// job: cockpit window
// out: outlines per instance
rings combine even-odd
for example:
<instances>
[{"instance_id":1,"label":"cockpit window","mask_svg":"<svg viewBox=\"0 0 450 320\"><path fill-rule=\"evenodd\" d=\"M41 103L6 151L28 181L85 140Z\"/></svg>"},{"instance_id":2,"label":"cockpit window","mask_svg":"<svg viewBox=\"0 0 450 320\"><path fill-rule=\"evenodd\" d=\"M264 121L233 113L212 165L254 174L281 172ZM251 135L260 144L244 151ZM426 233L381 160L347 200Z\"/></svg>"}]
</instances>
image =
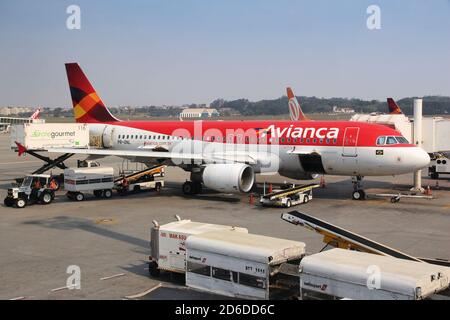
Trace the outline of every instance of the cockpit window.
<instances>
[{"instance_id":1,"label":"cockpit window","mask_svg":"<svg viewBox=\"0 0 450 320\"><path fill-rule=\"evenodd\" d=\"M398 136L397 138L396 136L397 141L402 144L409 144L409 142L406 138L402 136Z\"/></svg>"},{"instance_id":2,"label":"cockpit window","mask_svg":"<svg viewBox=\"0 0 450 320\"><path fill-rule=\"evenodd\" d=\"M395 137L387 137L386 144L390 145L393 144L397 144L397 141Z\"/></svg>"},{"instance_id":3,"label":"cockpit window","mask_svg":"<svg viewBox=\"0 0 450 320\"><path fill-rule=\"evenodd\" d=\"M386 140L386 137L382 136L380 137L378 137L376 144L379 145L384 145Z\"/></svg>"}]
</instances>

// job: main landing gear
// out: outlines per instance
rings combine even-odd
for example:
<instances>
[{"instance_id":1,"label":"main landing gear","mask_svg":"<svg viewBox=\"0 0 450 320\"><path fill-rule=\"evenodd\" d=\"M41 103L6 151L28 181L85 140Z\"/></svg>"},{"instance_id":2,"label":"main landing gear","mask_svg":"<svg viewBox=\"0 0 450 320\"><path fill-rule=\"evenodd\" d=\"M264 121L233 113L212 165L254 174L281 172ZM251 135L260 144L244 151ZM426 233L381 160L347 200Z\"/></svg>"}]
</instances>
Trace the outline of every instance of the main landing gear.
<instances>
[{"instance_id":1,"label":"main landing gear","mask_svg":"<svg viewBox=\"0 0 450 320\"><path fill-rule=\"evenodd\" d=\"M364 177L358 176L354 177L352 177L352 182L354 191L353 191L352 195L352 199L355 200L365 200L366 198L366 194L363 188L362 187L362 178Z\"/></svg>"},{"instance_id":2,"label":"main landing gear","mask_svg":"<svg viewBox=\"0 0 450 320\"><path fill-rule=\"evenodd\" d=\"M187 181L182 185L182 190L185 195L193 195L201 193L202 189L202 185L201 182Z\"/></svg>"}]
</instances>

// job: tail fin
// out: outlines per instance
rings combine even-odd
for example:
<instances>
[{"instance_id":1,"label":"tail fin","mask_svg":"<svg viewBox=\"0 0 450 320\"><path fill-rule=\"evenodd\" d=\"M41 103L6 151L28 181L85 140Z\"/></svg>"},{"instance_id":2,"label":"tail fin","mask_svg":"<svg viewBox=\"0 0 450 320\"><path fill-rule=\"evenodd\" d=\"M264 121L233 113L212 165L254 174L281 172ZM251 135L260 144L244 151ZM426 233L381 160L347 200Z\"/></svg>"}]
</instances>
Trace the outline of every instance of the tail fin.
<instances>
[{"instance_id":1,"label":"tail fin","mask_svg":"<svg viewBox=\"0 0 450 320\"><path fill-rule=\"evenodd\" d=\"M30 116L30 119L39 119L41 111L41 110L40 106L39 108L37 108L35 112Z\"/></svg>"},{"instance_id":2,"label":"tail fin","mask_svg":"<svg viewBox=\"0 0 450 320\"><path fill-rule=\"evenodd\" d=\"M395 101L391 98L387 98L387 102L389 109L389 114L403 114L402 110L400 108Z\"/></svg>"},{"instance_id":3,"label":"tail fin","mask_svg":"<svg viewBox=\"0 0 450 320\"><path fill-rule=\"evenodd\" d=\"M310 119L304 115L304 114L291 88L287 86L287 94L289 103L289 107L290 117L292 121L309 121Z\"/></svg>"},{"instance_id":4,"label":"tail fin","mask_svg":"<svg viewBox=\"0 0 450 320\"><path fill-rule=\"evenodd\" d=\"M70 89L76 122L89 123L94 123L111 122L120 121L111 114L102 101L77 63L66 63L65 65Z\"/></svg>"}]
</instances>

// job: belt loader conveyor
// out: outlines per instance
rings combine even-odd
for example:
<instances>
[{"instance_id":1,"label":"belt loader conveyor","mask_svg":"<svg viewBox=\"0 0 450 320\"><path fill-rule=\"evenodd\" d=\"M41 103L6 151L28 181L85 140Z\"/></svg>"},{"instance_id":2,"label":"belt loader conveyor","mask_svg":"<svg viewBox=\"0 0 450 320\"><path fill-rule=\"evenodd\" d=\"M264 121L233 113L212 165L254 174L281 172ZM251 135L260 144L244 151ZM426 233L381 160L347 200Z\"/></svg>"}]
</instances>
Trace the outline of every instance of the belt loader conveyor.
<instances>
[{"instance_id":1,"label":"belt loader conveyor","mask_svg":"<svg viewBox=\"0 0 450 320\"><path fill-rule=\"evenodd\" d=\"M267 194L261 195L260 202L264 207L269 205L289 208L293 205L304 203L308 203L312 198L312 189L321 186L318 184L308 184L306 185L295 186L287 189L281 190L277 190L273 192Z\"/></svg>"},{"instance_id":2,"label":"belt loader conveyor","mask_svg":"<svg viewBox=\"0 0 450 320\"><path fill-rule=\"evenodd\" d=\"M159 166L149 167L151 168L146 168L140 171L131 173L131 174L125 176L129 183L131 183L146 175L150 176L154 176L159 174L160 176L164 176L164 171L165 165L157 165ZM121 177L114 180L116 181L113 182L120 182L124 179Z\"/></svg>"},{"instance_id":3,"label":"belt loader conveyor","mask_svg":"<svg viewBox=\"0 0 450 320\"><path fill-rule=\"evenodd\" d=\"M296 211L292 211L281 215L282 219L290 223L303 226L324 236L324 243L340 248L357 250L365 252L394 257L407 260L437 264L450 267L450 261L427 259L423 260L412 256L374 241L357 234L334 225L322 220L301 212Z\"/></svg>"}]
</instances>

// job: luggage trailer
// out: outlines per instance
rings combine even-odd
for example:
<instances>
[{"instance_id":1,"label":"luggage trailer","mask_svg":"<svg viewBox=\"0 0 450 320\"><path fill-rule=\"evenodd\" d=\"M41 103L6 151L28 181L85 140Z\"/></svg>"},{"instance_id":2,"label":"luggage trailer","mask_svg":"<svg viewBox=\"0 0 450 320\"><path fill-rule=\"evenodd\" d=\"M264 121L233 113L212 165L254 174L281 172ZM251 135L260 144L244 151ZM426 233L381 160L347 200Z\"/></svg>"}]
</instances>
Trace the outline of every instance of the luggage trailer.
<instances>
[{"instance_id":1,"label":"luggage trailer","mask_svg":"<svg viewBox=\"0 0 450 320\"><path fill-rule=\"evenodd\" d=\"M163 225L154 220L150 233L150 244L151 254L149 258L149 272L152 277L158 277L163 272L182 274L186 277L186 285L193 289L231 297L255 299L281 298L285 297L298 296L299 289L298 276L299 259L305 255L305 243L250 234L246 228L196 222L189 220L183 220L177 215L176 221Z\"/></svg>"},{"instance_id":2,"label":"luggage trailer","mask_svg":"<svg viewBox=\"0 0 450 320\"><path fill-rule=\"evenodd\" d=\"M155 277L159 276L161 271L180 273L184 274L186 269L186 241L188 237L198 234L213 231L230 230L236 232L247 233L248 229L231 226L196 222L190 220L182 219L176 214L176 221L161 225L155 220L153 220L153 226L150 230L150 245L149 268L149 272L151 276Z\"/></svg>"}]
</instances>

